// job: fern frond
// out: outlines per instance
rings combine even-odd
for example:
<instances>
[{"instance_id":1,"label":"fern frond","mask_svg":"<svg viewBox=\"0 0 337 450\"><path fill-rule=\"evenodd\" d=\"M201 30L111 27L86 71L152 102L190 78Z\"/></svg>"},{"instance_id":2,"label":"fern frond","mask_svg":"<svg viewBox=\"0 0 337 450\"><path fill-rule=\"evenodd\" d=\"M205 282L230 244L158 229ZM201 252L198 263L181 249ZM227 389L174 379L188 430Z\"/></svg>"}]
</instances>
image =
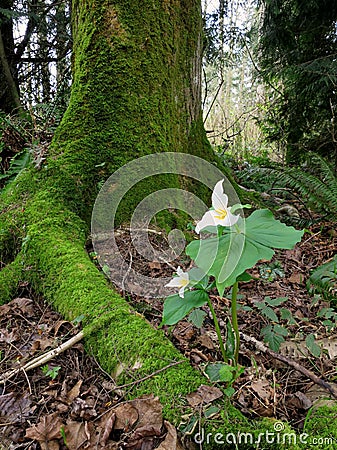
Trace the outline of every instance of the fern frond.
<instances>
[{"instance_id":1,"label":"fern frond","mask_svg":"<svg viewBox=\"0 0 337 450\"><path fill-rule=\"evenodd\" d=\"M312 292L321 293L325 297L330 299L332 298L337 299L337 255L335 255L332 260L320 266L314 270L309 279L307 283L307 288Z\"/></svg>"},{"instance_id":2,"label":"fern frond","mask_svg":"<svg viewBox=\"0 0 337 450\"><path fill-rule=\"evenodd\" d=\"M284 188L286 187L299 194L303 202L310 208L318 212L323 213L327 217L332 219L336 218L337 204L337 176L330 164L325 159L318 155L309 153L306 168L290 167L264 168L255 167L254 169L249 168L249 173L244 174L244 177L252 179L259 183L262 182L264 187L268 184L274 188L280 187Z\"/></svg>"}]
</instances>

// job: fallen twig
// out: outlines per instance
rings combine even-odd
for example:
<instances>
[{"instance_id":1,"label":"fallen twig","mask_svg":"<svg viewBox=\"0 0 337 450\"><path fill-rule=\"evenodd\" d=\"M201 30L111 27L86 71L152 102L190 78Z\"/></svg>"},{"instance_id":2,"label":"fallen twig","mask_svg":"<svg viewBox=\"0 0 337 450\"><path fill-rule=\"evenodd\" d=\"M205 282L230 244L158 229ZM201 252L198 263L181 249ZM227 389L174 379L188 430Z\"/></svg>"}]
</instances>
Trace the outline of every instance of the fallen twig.
<instances>
[{"instance_id":1,"label":"fallen twig","mask_svg":"<svg viewBox=\"0 0 337 450\"><path fill-rule=\"evenodd\" d=\"M172 367L187 361L181 360L180 361L176 361L172 363L142 378L138 379L134 381L123 385L119 385L112 389L115 390L133 386L153 377L154 376Z\"/></svg>"},{"instance_id":2,"label":"fallen twig","mask_svg":"<svg viewBox=\"0 0 337 450\"><path fill-rule=\"evenodd\" d=\"M268 348L264 344L253 337L247 335L243 333L240 333L241 338L247 342L253 343L255 347L262 352L269 354L272 357L284 363L293 368L307 377L315 383L323 387L328 390L333 397L337 399L337 390L331 385L325 381L318 377L312 372L301 365L295 361L276 352Z\"/></svg>"},{"instance_id":3,"label":"fallen twig","mask_svg":"<svg viewBox=\"0 0 337 450\"><path fill-rule=\"evenodd\" d=\"M0 378L0 385L4 383L11 378L22 371L25 373L27 371L40 366L46 363L52 359L66 350L70 348L78 342L84 337L83 330L73 337L56 348L49 351L35 358L28 362L23 366L16 368L18 369L13 369L3 374Z\"/></svg>"}]
</instances>

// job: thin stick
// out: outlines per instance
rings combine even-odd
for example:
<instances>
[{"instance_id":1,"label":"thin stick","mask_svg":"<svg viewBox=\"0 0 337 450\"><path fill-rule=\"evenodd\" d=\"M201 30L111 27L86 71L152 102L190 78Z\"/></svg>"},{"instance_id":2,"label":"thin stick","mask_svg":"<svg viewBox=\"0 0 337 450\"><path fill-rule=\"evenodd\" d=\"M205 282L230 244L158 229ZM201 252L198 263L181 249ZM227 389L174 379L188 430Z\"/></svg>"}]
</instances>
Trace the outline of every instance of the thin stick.
<instances>
[{"instance_id":1,"label":"thin stick","mask_svg":"<svg viewBox=\"0 0 337 450\"><path fill-rule=\"evenodd\" d=\"M117 390L135 385L153 377L154 376L166 370L171 367L175 366L184 362L187 362L183 360L179 360L181 361L176 361L148 375L142 378L129 383L123 385L119 385L112 389L113 390Z\"/></svg>"},{"instance_id":2,"label":"thin stick","mask_svg":"<svg viewBox=\"0 0 337 450\"><path fill-rule=\"evenodd\" d=\"M307 377L315 383L323 387L330 392L331 395L337 399L337 390L331 385L325 381L318 377L312 372L307 369L295 361L280 354L271 350L262 343L254 338L243 333L240 333L241 337L247 342L253 343L256 348L264 353L268 354L274 358L284 363L293 368Z\"/></svg>"},{"instance_id":3,"label":"thin stick","mask_svg":"<svg viewBox=\"0 0 337 450\"><path fill-rule=\"evenodd\" d=\"M26 363L24 366L8 371L1 376L0 381L0 385L5 383L6 381L22 371L26 372L27 371L33 369L42 365L49 361L66 350L70 348L78 342L84 337L83 330L73 337L56 348L46 353L41 355Z\"/></svg>"}]
</instances>

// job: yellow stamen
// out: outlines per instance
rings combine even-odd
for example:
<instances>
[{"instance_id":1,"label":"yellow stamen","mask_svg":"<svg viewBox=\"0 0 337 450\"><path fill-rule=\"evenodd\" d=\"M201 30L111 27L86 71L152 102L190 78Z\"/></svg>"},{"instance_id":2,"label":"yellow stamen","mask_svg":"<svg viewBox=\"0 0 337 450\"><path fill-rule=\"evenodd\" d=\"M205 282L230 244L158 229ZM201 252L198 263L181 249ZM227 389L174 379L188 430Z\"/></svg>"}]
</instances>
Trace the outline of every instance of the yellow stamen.
<instances>
[{"instance_id":1,"label":"yellow stamen","mask_svg":"<svg viewBox=\"0 0 337 450\"><path fill-rule=\"evenodd\" d=\"M215 212L219 215L214 216L216 219L223 220L225 219L227 215L227 211L224 209L216 209Z\"/></svg>"},{"instance_id":2,"label":"yellow stamen","mask_svg":"<svg viewBox=\"0 0 337 450\"><path fill-rule=\"evenodd\" d=\"M185 279L181 279L180 282L180 287L184 287L188 285L189 284L189 280Z\"/></svg>"}]
</instances>

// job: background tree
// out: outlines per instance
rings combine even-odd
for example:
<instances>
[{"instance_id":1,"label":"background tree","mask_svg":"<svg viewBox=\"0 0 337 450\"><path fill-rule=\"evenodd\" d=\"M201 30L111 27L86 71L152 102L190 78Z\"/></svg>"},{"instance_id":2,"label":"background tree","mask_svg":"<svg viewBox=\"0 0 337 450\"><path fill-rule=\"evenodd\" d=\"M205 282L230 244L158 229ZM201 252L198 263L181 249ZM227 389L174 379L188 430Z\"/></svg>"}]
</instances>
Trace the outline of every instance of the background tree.
<instances>
[{"instance_id":1,"label":"background tree","mask_svg":"<svg viewBox=\"0 0 337 450\"><path fill-rule=\"evenodd\" d=\"M0 109L6 113L18 112L23 107L31 107L37 103L45 102L55 97L62 78L63 86L70 83L69 61L71 46L70 23L70 9L68 0L64 0L60 2L51 0L5 0L2 4L0 10L0 30L1 34L0 47L0 84Z\"/></svg>"},{"instance_id":2,"label":"background tree","mask_svg":"<svg viewBox=\"0 0 337 450\"><path fill-rule=\"evenodd\" d=\"M3 6L5 7L0 10L0 93L0 109L7 113L15 110L19 111L21 109L21 105L19 91L18 74L16 68L15 47L14 43L13 22L12 11L13 13L13 0L5 0Z\"/></svg>"},{"instance_id":3,"label":"background tree","mask_svg":"<svg viewBox=\"0 0 337 450\"><path fill-rule=\"evenodd\" d=\"M253 49L257 42L257 9L254 1L235 1L229 2L219 2L219 8L212 10L211 5L205 5L206 50L204 57L204 79L205 91L204 102L205 124L209 139L214 145L219 146L222 152L227 150L237 157L244 157L250 154L256 154L262 144L263 138L256 119L260 116L259 106L262 102L264 89L262 83L258 81L255 75L255 63L253 59Z\"/></svg>"},{"instance_id":4,"label":"background tree","mask_svg":"<svg viewBox=\"0 0 337 450\"><path fill-rule=\"evenodd\" d=\"M268 84L277 87L271 91L271 103L267 112L265 125L271 141L285 139L287 147L287 162L298 162L303 154L311 150L336 159L337 155L335 128L336 91L337 77L336 52L337 46L336 22L337 18L337 3L333 0L312 0L308 1L296 0L262 0L262 21L260 41L260 59L264 79Z\"/></svg>"}]
</instances>

